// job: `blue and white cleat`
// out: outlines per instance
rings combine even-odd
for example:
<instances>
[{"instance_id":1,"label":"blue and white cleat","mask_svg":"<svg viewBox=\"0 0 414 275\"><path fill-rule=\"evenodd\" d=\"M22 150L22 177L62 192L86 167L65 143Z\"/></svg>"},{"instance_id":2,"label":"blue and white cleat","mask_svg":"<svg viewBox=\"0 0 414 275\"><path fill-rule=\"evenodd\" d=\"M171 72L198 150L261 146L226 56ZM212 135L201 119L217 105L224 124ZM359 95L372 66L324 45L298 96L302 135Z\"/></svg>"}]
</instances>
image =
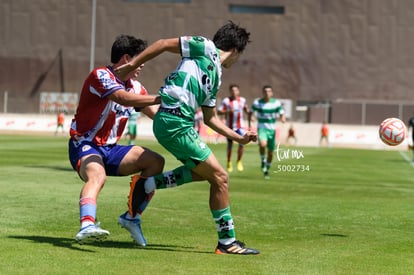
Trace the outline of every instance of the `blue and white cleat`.
<instances>
[{"instance_id":1,"label":"blue and white cleat","mask_svg":"<svg viewBox=\"0 0 414 275\"><path fill-rule=\"evenodd\" d=\"M91 243L97 241L102 241L106 239L110 234L109 231L100 228L100 223L96 223L98 224L92 224L80 229L78 233L76 235L75 240L80 244L84 244Z\"/></svg>"},{"instance_id":2,"label":"blue and white cleat","mask_svg":"<svg viewBox=\"0 0 414 275\"><path fill-rule=\"evenodd\" d=\"M135 219L130 219L126 218L126 216L128 212L125 212L125 213L118 217L118 224L123 228L127 229L129 232L135 243L141 246L146 246L146 241L143 235L140 224L141 224L141 221L138 215Z\"/></svg>"}]
</instances>

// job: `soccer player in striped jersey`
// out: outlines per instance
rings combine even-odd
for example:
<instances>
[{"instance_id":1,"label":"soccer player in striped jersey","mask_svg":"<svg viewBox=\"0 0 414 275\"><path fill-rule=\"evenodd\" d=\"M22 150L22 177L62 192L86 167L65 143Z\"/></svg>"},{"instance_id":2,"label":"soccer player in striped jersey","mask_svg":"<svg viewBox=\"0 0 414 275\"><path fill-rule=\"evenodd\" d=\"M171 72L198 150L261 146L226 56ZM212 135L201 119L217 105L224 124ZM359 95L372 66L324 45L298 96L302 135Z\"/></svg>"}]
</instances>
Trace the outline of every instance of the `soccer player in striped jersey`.
<instances>
[{"instance_id":1,"label":"soccer player in striped jersey","mask_svg":"<svg viewBox=\"0 0 414 275\"><path fill-rule=\"evenodd\" d=\"M129 35L119 35L113 43L111 51L111 59L112 65L97 68L92 71L84 82L76 112L71 124L69 146L69 158L73 169L77 171L81 179L85 182L81 190L79 203L80 211L80 229L75 238L80 244L105 239L110 233L106 230L102 229L96 221L97 205L97 198L106 181L107 176L125 176L141 172L143 176L150 176L162 172L164 164L164 157L146 148L139 146L126 146L117 144L123 133L129 117L135 106L147 114L155 114L155 105L160 103L160 96L149 96L144 87L138 81L132 80L139 75L143 65L138 67L121 80L114 75L114 69L126 63L145 49L146 42ZM138 244L145 245L145 240L140 229L140 221L139 216L130 217L127 211L118 221L121 225L129 230L133 228L138 235L132 236Z\"/></svg>"},{"instance_id":2,"label":"soccer player in striped jersey","mask_svg":"<svg viewBox=\"0 0 414 275\"><path fill-rule=\"evenodd\" d=\"M225 119L227 126L237 132L238 134L243 135L244 131L244 113L249 114L250 111L248 106L244 97L240 96L240 87L236 84L231 84L229 87L230 96L223 99L218 109L218 113L225 116ZM232 172L233 170L232 161L233 139L227 139L227 172ZM242 162L242 158L244 150L244 145L239 143L237 154L237 159L236 166L238 171L243 171L244 169Z\"/></svg>"},{"instance_id":3,"label":"soccer player in striped jersey","mask_svg":"<svg viewBox=\"0 0 414 275\"><path fill-rule=\"evenodd\" d=\"M273 89L269 84L262 87L262 97L254 100L249 116L248 123L250 129L251 127L252 116L255 112L257 119L257 130L258 134L259 150L261 161L261 166L265 179L269 179L269 172L273 158L273 153L275 149L276 139L276 122L279 116L283 123L286 121L283 108L281 102L273 97Z\"/></svg>"},{"instance_id":4,"label":"soccer player in striped jersey","mask_svg":"<svg viewBox=\"0 0 414 275\"><path fill-rule=\"evenodd\" d=\"M154 134L158 141L162 145L184 164L170 172L165 172L162 176L165 180L160 179L159 176L138 179L131 192L133 212L136 208L141 212L145 207L142 194L151 192L156 188L171 187L194 181L207 180L210 184L210 209L217 228L218 242L215 253L220 254L260 254L257 250L246 247L244 243L236 240L233 219L230 211L229 188L229 178L226 170L222 167L213 153L194 128L194 119L197 108L201 106L205 124L218 133L241 144L246 144L257 139L257 133L253 131L248 131L243 135L238 134L223 123L217 113L216 108L216 96L221 83L222 67L229 68L236 62L248 43L250 34L243 28L230 21L219 29L211 40L201 36L182 36L178 38L162 39L155 42L125 66L119 68L116 72L121 79L128 73L142 64L166 51L182 55L181 59L175 70L165 78L164 86L160 87L161 106L154 118L153 128Z\"/></svg>"}]
</instances>

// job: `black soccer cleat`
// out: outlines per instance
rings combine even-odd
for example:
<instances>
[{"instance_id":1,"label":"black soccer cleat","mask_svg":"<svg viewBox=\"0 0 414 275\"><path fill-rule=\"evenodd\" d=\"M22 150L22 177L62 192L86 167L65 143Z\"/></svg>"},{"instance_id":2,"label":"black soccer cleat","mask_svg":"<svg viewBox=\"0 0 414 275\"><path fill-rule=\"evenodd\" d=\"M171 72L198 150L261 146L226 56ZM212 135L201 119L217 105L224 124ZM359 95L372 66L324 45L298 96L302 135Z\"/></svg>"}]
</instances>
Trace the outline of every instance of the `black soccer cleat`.
<instances>
[{"instance_id":1,"label":"black soccer cleat","mask_svg":"<svg viewBox=\"0 0 414 275\"><path fill-rule=\"evenodd\" d=\"M228 245L224 245L220 243L219 242L216 248L215 253L216 254L229 254L248 255L256 255L261 253L258 250L251 248L246 247L244 243L237 240L235 240L235 241Z\"/></svg>"}]
</instances>

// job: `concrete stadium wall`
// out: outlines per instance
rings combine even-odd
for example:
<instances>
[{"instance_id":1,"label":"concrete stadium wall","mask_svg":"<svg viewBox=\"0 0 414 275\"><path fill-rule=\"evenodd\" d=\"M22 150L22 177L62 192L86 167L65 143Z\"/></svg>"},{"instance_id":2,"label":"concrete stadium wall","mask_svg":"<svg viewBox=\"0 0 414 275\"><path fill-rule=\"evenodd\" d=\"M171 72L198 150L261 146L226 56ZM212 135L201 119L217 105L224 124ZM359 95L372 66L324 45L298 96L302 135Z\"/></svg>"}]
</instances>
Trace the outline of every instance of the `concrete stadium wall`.
<instances>
[{"instance_id":1,"label":"concrete stadium wall","mask_svg":"<svg viewBox=\"0 0 414 275\"><path fill-rule=\"evenodd\" d=\"M406 123L414 116L414 107L411 102L398 103L390 101L383 101L374 100L370 101L351 101L333 102L330 106L330 120L327 120L334 124L377 125L386 118L393 117L399 118ZM318 121L322 121L320 118Z\"/></svg>"},{"instance_id":2,"label":"concrete stadium wall","mask_svg":"<svg viewBox=\"0 0 414 275\"><path fill-rule=\"evenodd\" d=\"M204 35L211 38L218 27L230 19L246 27L251 33L252 42L234 67L224 71L221 97L225 97L229 83L238 83L243 94L250 102L261 94L261 87L265 84L273 85L277 97L298 100L334 100L342 99L367 100L378 99L408 102L414 102L414 65L412 52L414 38L411 34L414 28L414 5L409 1L365 0L355 1L299 0L237 0L237 4L251 6L283 6L285 14L234 13L228 8L236 1L228 0L193 0L188 3L152 3L148 1L97 0L96 19L95 66L108 65L110 48L115 37L122 33L132 34L152 42L160 38L184 35ZM39 95L40 91L79 92L89 70L90 54L92 1L67 0L63 1L51 0L1 0L0 5L0 63L0 109L4 102L3 92L8 91L8 113L37 113L39 106ZM146 64L141 80L151 93L155 93L163 82L164 76L175 67L178 57L171 54L164 54ZM342 119L347 120L349 113L340 113Z\"/></svg>"}]
</instances>

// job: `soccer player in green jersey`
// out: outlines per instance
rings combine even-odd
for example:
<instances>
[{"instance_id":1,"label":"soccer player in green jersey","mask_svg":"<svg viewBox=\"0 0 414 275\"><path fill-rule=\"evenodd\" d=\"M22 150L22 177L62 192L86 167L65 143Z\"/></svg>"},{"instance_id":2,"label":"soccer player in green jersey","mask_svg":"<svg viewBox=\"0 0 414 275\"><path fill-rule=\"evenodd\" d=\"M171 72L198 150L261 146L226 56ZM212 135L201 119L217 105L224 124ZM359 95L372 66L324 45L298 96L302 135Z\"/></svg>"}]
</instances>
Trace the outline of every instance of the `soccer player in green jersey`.
<instances>
[{"instance_id":1,"label":"soccer player in green jersey","mask_svg":"<svg viewBox=\"0 0 414 275\"><path fill-rule=\"evenodd\" d=\"M158 141L184 165L160 175L147 178L137 177L131 183L130 201L129 205L131 214L142 213L149 201L155 189L171 187L194 181L207 180L210 184L210 208L218 233L218 244L214 253L221 254L259 254L258 250L246 247L245 244L236 239L233 219L230 211L229 188L229 176L206 143L201 140L199 135L194 128L194 119L197 108L201 106L205 124L218 133L241 144L246 144L257 139L257 132L248 130L244 135L240 135L225 125L218 116L216 109L216 96L221 83L222 67L229 68L236 62L248 43L250 34L243 28L230 21L219 29L211 40L201 36L183 36L176 38L158 40L147 48L144 52L131 60L127 65L117 70L118 77L122 78L130 71L151 59L166 51L178 54L182 57L176 69L165 78L165 82L159 91L162 102L153 122L153 132Z\"/></svg>"},{"instance_id":2,"label":"soccer player in green jersey","mask_svg":"<svg viewBox=\"0 0 414 275\"><path fill-rule=\"evenodd\" d=\"M252 105L250 115L249 113L248 125L251 129L252 114L256 112L257 122L257 127L259 146L259 150L261 161L261 166L265 179L269 179L269 172L273 158L273 153L275 149L276 139L276 123L278 116L284 124L285 120L284 111L281 102L273 97L273 88L269 85L265 85L262 89L262 98L255 99Z\"/></svg>"}]
</instances>

